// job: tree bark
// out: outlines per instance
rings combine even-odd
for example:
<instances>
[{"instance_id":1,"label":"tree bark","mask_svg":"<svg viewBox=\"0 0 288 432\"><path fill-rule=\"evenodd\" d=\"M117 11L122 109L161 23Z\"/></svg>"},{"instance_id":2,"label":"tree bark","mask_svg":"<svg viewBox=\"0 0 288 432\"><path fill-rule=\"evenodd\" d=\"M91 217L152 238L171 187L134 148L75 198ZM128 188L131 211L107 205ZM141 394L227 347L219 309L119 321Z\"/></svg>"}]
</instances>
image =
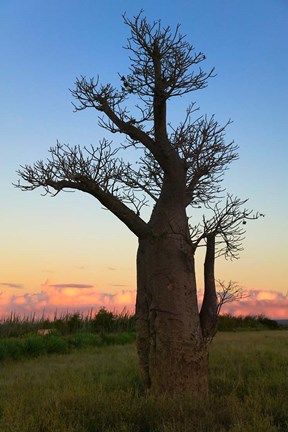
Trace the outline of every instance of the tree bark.
<instances>
[{"instance_id":1,"label":"tree bark","mask_svg":"<svg viewBox=\"0 0 288 432\"><path fill-rule=\"evenodd\" d=\"M139 247L137 257L137 300L136 304L137 346L143 382L147 390L154 394L165 393L172 395L179 394L201 395L206 397L208 390L208 356L207 347L204 341L200 324L197 300L194 261L194 250L189 236L186 216L174 218L167 218L175 223L166 224L167 220L162 212L162 233L158 227L157 234L151 235L139 239Z\"/></svg>"},{"instance_id":2,"label":"tree bark","mask_svg":"<svg viewBox=\"0 0 288 432\"><path fill-rule=\"evenodd\" d=\"M212 340L216 333L217 329L217 322L218 318L217 309L217 298L215 282L215 276L214 272L215 264L215 234L207 235L206 253L204 265L204 295L200 315L200 319L203 335L208 344Z\"/></svg>"}]
</instances>

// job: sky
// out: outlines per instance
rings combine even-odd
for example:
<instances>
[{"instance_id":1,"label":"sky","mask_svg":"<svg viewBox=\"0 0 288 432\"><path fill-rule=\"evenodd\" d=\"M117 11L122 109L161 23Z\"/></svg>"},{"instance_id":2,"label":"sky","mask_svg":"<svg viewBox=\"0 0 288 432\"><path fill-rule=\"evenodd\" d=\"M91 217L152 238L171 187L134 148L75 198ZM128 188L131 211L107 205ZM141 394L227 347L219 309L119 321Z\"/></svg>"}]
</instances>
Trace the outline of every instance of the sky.
<instances>
[{"instance_id":1,"label":"sky","mask_svg":"<svg viewBox=\"0 0 288 432\"><path fill-rule=\"evenodd\" d=\"M12 186L18 179L16 172L20 165L47 158L49 148L58 141L72 145L95 145L108 134L97 126L97 113L91 111L73 112L71 90L78 76L96 77L99 73L100 82L119 84L118 73L126 74L129 66L128 52L123 49L130 32L121 19L124 12L131 18L143 8L148 20L161 19L164 26L181 24L181 30L196 49L206 55L204 67L208 70L215 66L217 74L206 89L175 101L168 108L169 118L176 124L180 122L189 103L195 101L203 114L213 115L222 124L232 119L226 135L227 141L234 140L239 147L240 159L232 164L225 177L227 191L242 198L249 198L248 207L265 214L265 218L247 224L247 233L239 260L229 261L219 257L216 264L216 278L235 281L250 295L241 302L234 303L222 311L238 314L264 314L272 318L288 318L288 286L286 277L288 232L287 215L288 157L287 144L288 56L288 1L284 0L185 0L172 1L108 0L104 2L94 0L0 0L0 90L1 94L0 115L0 317L13 312L25 314L105 307L111 310L133 309L135 305L137 240L128 229L93 198L81 193L62 193L55 197L43 197L40 190L24 193ZM200 298L202 287L203 252L196 257Z\"/></svg>"}]
</instances>

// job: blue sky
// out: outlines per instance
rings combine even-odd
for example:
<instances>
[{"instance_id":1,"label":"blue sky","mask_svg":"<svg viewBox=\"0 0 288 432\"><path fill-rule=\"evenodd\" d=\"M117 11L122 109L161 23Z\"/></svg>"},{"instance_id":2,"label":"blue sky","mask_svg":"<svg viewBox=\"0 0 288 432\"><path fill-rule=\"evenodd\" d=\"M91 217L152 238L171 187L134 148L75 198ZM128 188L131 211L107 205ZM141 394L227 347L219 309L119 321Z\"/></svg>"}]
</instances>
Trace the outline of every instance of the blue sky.
<instances>
[{"instance_id":1,"label":"blue sky","mask_svg":"<svg viewBox=\"0 0 288 432\"><path fill-rule=\"evenodd\" d=\"M122 15L125 11L130 18L142 9L150 20L161 18L164 25L174 26L178 23L196 50L204 52L207 58L204 68L216 67L217 77L211 79L207 89L173 102L169 109L169 117L177 124L191 101L195 101L203 113L214 114L221 124L231 118L234 122L227 131L227 140L234 140L239 146L240 158L227 173L225 183L228 191L244 198L250 197L249 206L266 214L265 219L248 225L247 234L240 260L232 263L221 260L218 265L218 278L236 280L249 289L280 290L283 294L288 290L285 268L287 264L287 167L288 33L288 2L284 0L180 0L171 2L128 0L124 1L60 0L0 0L0 50L1 54L0 83L1 98L0 113L0 141L1 155L0 188L1 210L0 223L0 283L20 284L26 292L37 292L48 279L64 284L70 282L92 284L100 290L116 293L118 284L127 289L135 289L135 254L137 242L125 227L90 197L77 194L63 194L53 199L41 196L39 191L23 193L13 188L12 183L17 181L16 170L20 164L31 163L47 155L47 150L59 140L66 143L83 145L96 144L106 133L97 126L96 112L73 113L69 88L73 89L76 76L100 76L101 82L119 83L118 72L125 73L129 66L127 51L122 50L130 31L123 23ZM199 256L200 271L202 264Z\"/></svg>"}]
</instances>

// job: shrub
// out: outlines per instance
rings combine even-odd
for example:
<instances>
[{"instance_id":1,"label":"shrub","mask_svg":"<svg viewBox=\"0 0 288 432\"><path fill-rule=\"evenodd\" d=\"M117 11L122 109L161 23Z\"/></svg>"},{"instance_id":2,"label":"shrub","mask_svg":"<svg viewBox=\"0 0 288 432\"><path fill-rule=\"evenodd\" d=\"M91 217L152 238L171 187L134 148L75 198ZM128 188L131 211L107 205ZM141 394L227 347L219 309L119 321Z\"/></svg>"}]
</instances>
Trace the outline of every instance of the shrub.
<instances>
[{"instance_id":1,"label":"shrub","mask_svg":"<svg viewBox=\"0 0 288 432\"><path fill-rule=\"evenodd\" d=\"M113 330L114 326L114 316L112 312L107 312L105 308L101 308L97 314L95 316L92 321L92 325L95 331L101 333L109 332Z\"/></svg>"},{"instance_id":2,"label":"shrub","mask_svg":"<svg viewBox=\"0 0 288 432\"><path fill-rule=\"evenodd\" d=\"M77 333L74 337L70 339L70 343L74 346L78 348L79 347L100 346L102 344L102 340L100 336L98 334L86 333Z\"/></svg>"},{"instance_id":3,"label":"shrub","mask_svg":"<svg viewBox=\"0 0 288 432\"><path fill-rule=\"evenodd\" d=\"M280 328L280 326L277 321L270 319L263 315L259 315L257 318L260 323L265 327L268 329L275 330L281 329Z\"/></svg>"},{"instance_id":4,"label":"shrub","mask_svg":"<svg viewBox=\"0 0 288 432\"><path fill-rule=\"evenodd\" d=\"M46 352L49 353L56 353L60 354L65 353L68 351L68 341L62 337L57 336L53 335L48 335L44 337L45 339L45 344Z\"/></svg>"},{"instance_id":5,"label":"shrub","mask_svg":"<svg viewBox=\"0 0 288 432\"><path fill-rule=\"evenodd\" d=\"M4 360L5 358L6 360L7 355L7 351L6 346L2 343L0 343L0 361Z\"/></svg>"},{"instance_id":6,"label":"shrub","mask_svg":"<svg viewBox=\"0 0 288 432\"><path fill-rule=\"evenodd\" d=\"M280 328L277 322L266 317L264 315L254 316L249 315L244 317L242 316L233 316L229 314L220 315L218 321L218 331L239 331L248 330L246 331L253 330L276 330Z\"/></svg>"},{"instance_id":7,"label":"shrub","mask_svg":"<svg viewBox=\"0 0 288 432\"><path fill-rule=\"evenodd\" d=\"M108 345L115 345L117 344L122 345L131 343L135 341L136 335L135 333L127 332L123 332L121 333L108 333L103 335L103 342Z\"/></svg>"},{"instance_id":8,"label":"shrub","mask_svg":"<svg viewBox=\"0 0 288 432\"><path fill-rule=\"evenodd\" d=\"M24 345L22 340L19 340L15 338L14 338L3 340L4 350L6 350L6 356L15 360L16 360L20 359L23 355L24 351Z\"/></svg>"},{"instance_id":9,"label":"shrub","mask_svg":"<svg viewBox=\"0 0 288 432\"><path fill-rule=\"evenodd\" d=\"M27 355L32 357L36 357L46 352L45 347L44 338L40 336L32 336L24 340L23 347L23 351L24 355Z\"/></svg>"}]
</instances>

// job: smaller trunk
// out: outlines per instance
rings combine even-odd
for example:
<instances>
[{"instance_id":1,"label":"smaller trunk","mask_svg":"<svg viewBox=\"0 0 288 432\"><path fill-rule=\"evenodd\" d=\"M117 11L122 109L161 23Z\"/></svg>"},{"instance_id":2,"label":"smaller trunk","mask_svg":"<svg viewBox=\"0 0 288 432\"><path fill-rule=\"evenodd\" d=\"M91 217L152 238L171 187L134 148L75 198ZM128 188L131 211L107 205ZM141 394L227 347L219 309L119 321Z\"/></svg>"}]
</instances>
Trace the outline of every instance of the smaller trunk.
<instances>
[{"instance_id":1,"label":"smaller trunk","mask_svg":"<svg viewBox=\"0 0 288 432\"><path fill-rule=\"evenodd\" d=\"M211 235L207 237L206 253L204 267L204 296L200 314L200 318L202 331L204 339L208 342L212 340L216 333L217 329L217 296L216 291L214 270L215 264L215 235Z\"/></svg>"}]
</instances>

